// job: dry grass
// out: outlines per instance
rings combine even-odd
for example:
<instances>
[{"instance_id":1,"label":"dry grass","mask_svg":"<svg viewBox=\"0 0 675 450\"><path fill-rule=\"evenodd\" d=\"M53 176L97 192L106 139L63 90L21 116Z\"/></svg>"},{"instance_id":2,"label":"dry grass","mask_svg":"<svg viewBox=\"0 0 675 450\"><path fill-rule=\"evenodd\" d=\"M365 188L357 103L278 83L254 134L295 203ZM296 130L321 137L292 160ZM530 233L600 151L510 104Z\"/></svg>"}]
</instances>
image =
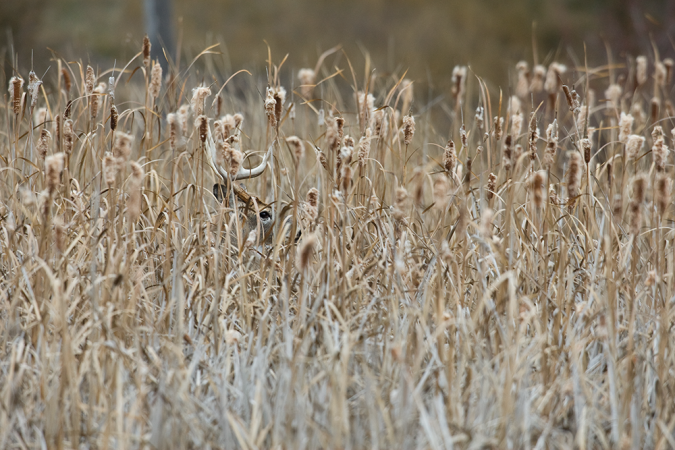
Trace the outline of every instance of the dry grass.
<instances>
[{"instance_id":1,"label":"dry grass","mask_svg":"<svg viewBox=\"0 0 675 450\"><path fill-rule=\"evenodd\" d=\"M55 60L44 85L32 86L35 95L3 102L0 143L3 182L0 186L0 448L581 448L675 448L674 263L673 207L668 193L674 167L667 147L673 147L672 79L655 76L637 83L632 63L566 71L553 65L538 91L530 92L527 71L519 64L521 101L510 100L465 69L454 71L452 92L439 104L424 104L400 75L358 78L346 63L338 77L324 66L316 75L317 88L301 87L290 69L268 62L268 81L239 72L214 101L225 80L215 81L202 107L207 118L242 112L241 149L254 151L243 165L252 167L275 138L274 159L264 177L246 182L248 191L273 206L277 217L273 247L256 247L237 231L238 217L215 201L210 187L217 181L206 160L195 115L181 110L205 77L193 71L169 70L157 97L149 63L139 54L124 70L88 72L85 65ZM627 158L624 111L635 118L629 133L645 137L645 145ZM265 104L266 82L278 100L281 74L288 78L285 105ZM446 112L447 127L435 129L431 110ZM318 211L304 200L312 187L318 189ZM118 112L116 137L110 130L113 99ZM104 84L114 75L115 98ZM281 231L284 216L291 230Z\"/></svg>"}]
</instances>

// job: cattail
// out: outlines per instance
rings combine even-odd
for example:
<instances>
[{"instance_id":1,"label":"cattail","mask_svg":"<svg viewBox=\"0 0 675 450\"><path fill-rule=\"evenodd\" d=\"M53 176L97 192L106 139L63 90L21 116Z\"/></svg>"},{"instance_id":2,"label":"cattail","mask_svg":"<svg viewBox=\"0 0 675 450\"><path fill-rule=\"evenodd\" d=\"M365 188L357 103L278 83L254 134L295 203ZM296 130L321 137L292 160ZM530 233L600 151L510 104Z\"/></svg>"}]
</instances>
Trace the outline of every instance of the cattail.
<instances>
[{"instance_id":1,"label":"cattail","mask_svg":"<svg viewBox=\"0 0 675 450\"><path fill-rule=\"evenodd\" d=\"M580 184L581 180L581 158L580 154L576 151L572 151L570 154L569 163L567 173L567 188L569 200L573 202L573 199L579 195Z\"/></svg>"},{"instance_id":2,"label":"cattail","mask_svg":"<svg viewBox=\"0 0 675 450\"><path fill-rule=\"evenodd\" d=\"M675 107L670 99L666 99L665 102L665 108L667 117L675 117Z\"/></svg>"},{"instance_id":3,"label":"cattail","mask_svg":"<svg viewBox=\"0 0 675 450\"><path fill-rule=\"evenodd\" d=\"M141 190L144 173L143 168L136 162L131 162L131 176L128 184L127 191L129 197L127 201L127 219L132 223L138 222L141 210Z\"/></svg>"},{"instance_id":4,"label":"cattail","mask_svg":"<svg viewBox=\"0 0 675 450\"><path fill-rule=\"evenodd\" d=\"M635 235L637 235L641 226L642 214L642 205L644 201L646 186L646 178L642 175L638 175L633 179L632 186L632 199L629 208L631 232Z\"/></svg>"},{"instance_id":5,"label":"cattail","mask_svg":"<svg viewBox=\"0 0 675 450\"><path fill-rule=\"evenodd\" d=\"M300 83L300 92L303 97L308 98L311 96L315 86L316 79L316 75L314 69L304 68L299 70L298 75L298 79Z\"/></svg>"},{"instance_id":6,"label":"cattail","mask_svg":"<svg viewBox=\"0 0 675 450\"><path fill-rule=\"evenodd\" d=\"M370 127L367 127L365 133L365 135L360 138L358 145L358 152L357 157L360 165L364 165L366 160L369 155L371 143L372 132Z\"/></svg>"},{"instance_id":7,"label":"cattail","mask_svg":"<svg viewBox=\"0 0 675 450\"><path fill-rule=\"evenodd\" d=\"M656 60L654 70L654 78L656 85L660 87L660 88L664 88L665 86L667 75L667 69L663 62Z\"/></svg>"},{"instance_id":8,"label":"cattail","mask_svg":"<svg viewBox=\"0 0 675 450\"><path fill-rule=\"evenodd\" d=\"M317 158L317 160L326 171L329 171L327 159L324 153L317 147L315 147L315 151Z\"/></svg>"},{"instance_id":9,"label":"cattail","mask_svg":"<svg viewBox=\"0 0 675 450\"><path fill-rule=\"evenodd\" d=\"M334 120L337 136L336 134L337 144L338 146L342 144L344 139L344 128L345 120L343 117L339 117Z\"/></svg>"},{"instance_id":10,"label":"cattail","mask_svg":"<svg viewBox=\"0 0 675 450\"><path fill-rule=\"evenodd\" d=\"M472 170L472 159L469 157L467 157L466 164L465 163L466 169L466 173L464 177L464 183L466 186L467 191L468 191L471 180Z\"/></svg>"},{"instance_id":11,"label":"cattail","mask_svg":"<svg viewBox=\"0 0 675 450\"><path fill-rule=\"evenodd\" d=\"M666 70L666 82L669 86L672 81L673 75L673 70L674 62L672 58L667 58L662 61Z\"/></svg>"},{"instance_id":12,"label":"cattail","mask_svg":"<svg viewBox=\"0 0 675 450\"><path fill-rule=\"evenodd\" d=\"M96 120L101 99L101 96L105 93L106 85L105 83L100 83L95 89L91 98L91 118Z\"/></svg>"},{"instance_id":13,"label":"cattail","mask_svg":"<svg viewBox=\"0 0 675 450\"><path fill-rule=\"evenodd\" d=\"M63 140L64 150L66 155L71 155L73 150L75 135L73 131L73 121L70 119L66 119L63 123Z\"/></svg>"},{"instance_id":14,"label":"cattail","mask_svg":"<svg viewBox=\"0 0 675 450\"><path fill-rule=\"evenodd\" d=\"M301 161L304 155L305 151L304 142L296 136L291 136L287 138L286 137L286 141L290 146L292 150L296 165Z\"/></svg>"},{"instance_id":15,"label":"cattail","mask_svg":"<svg viewBox=\"0 0 675 450\"><path fill-rule=\"evenodd\" d=\"M636 81L639 86L643 85L647 80L647 58L644 56L638 56L636 59Z\"/></svg>"},{"instance_id":16,"label":"cattail","mask_svg":"<svg viewBox=\"0 0 675 450\"><path fill-rule=\"evenodd\" d=\"M203 115L199 115L195 121L194 126L198 129L200 141L203 145L206 141L208 130L208 119Z\"/></svg>"},{"instance_id":17,"label":"cattail","mask_svg":"<svg viewBox=\"0 0 675 450\"><path fill-rule=\"evenodd\" d=\"M230 176L234 178L240 170L243 160L243 155L240 151L235 149L228 145L225 148L225 160L227 169Z\"/></svg>"},{"instance_id":18,"label":"cattail","mask_svg":"<svg viewBox=\"0 0 675 450\"><path fill-rule=\"evenodd\" d=\"M43 125L47 120L47 108L43 107L36 109L33 120L33 124L34 126Z\"/></svg>"},{"instance_id":19,"label":"cattail","mask_svg":"<svg viewBox=\"0 0 675 450\"><path fill-rule=\"evenodd\" d=\"M64 85L66 96L70 96L69 95L72 85L70 74L68 70L65 67L61 69L61 74L63 78L64 82Z\"/></svg>"},{"instance_id":20,"label":"cattail","mask_svg":"<svg viewBox=\"0 0 675 450\"><path fill-rule=\"evenodd\" d=\"M444 211L447 207L449 196L450 185L447 177L442 176L435 179L433 188L434 208L438 210Z\"/></svg>"},{"instance_id":21,"label":"cattail","mask_svg":"<svg viewBox=\"0 0 675 450\"><path fill-rule=\"evenodd\" d=\"M455 101L461 102L464 95L466 81L467 71L467 66L455 66L452 73L452 85L451 92Z\"/></svg>"},{"instance_id":22,"label":"cattail","mask_svg":"<svg viewBox=\"0 0 675 450\"><path fill-rule=\"evenodd\" d=\"M352 176L352 170L350 165L352 158L352 147L345 146L341 150L339 155L338 166L340 170L340 178L342 181L344 191L347 190L350 185Z\"/></svg>"},{"instance_id":23,"label":"cattail","mask_svg":"<svg viewBox=\"0 0 675 450\"><path fill-rule=\"evenodd\" d=\"M494 173L490 173L488 177L488 180L486 188L487 189L486 196L487 200L491 200L495 194L496 192L496 186L497 178L495 174Z\"/></svg>"},{"instance_id":24,"label":"cattail","mask_svg":"<svg viewBox=\"0 0 675 450\"><path fill-rule=\"evenodd\" d=\"M110 76L109 78L108 87L108 91L107 89L108 94L112 100L113 101L114 101L115 95L115 80L114 76Z\"/></svg>"},{"instance_id":25,"label":"cattail","mask_svg":"<svg viewBox=\"0 0 675 450\"><path fill-rule=\"evenodd\" d=\"M516 87L516 95L522 99L527 98L529 91L529 81L530 73L528 63L525 61L519 61L516 66L517 75L518 77Z\"/></svg>"},{"instance_id":26,"label":"cattail","mask_svg":"<svg viewBox=\"0 0 675 450\"><path fill-rule=\"evenodd\" d=\"M462 123L459 130L460 136L460 140L463 148L467 147L468 142L468 138L465 125Z\"/></svg>"},{"instance_id":27,"label":"cattail","mask_svg":"<svg viewBox=\"0 0 675 450\"><path fill-rule=\"evenodd\" d=\"M570 110L570 111L574 111L575 108L574 101L572 94L572 92L567 85L563 84L562 87L563 91L565 95L566 101Z\"/></svg>"},{"instance_id":28,"label":"cattail","mask_svg":"<svg viewBox=\"0 0 675 450\"><path fill-rule=\"evenodd\" d=\"M452 177L455 168L457 163L457 156L454 142L451 140L449 140L445 148L444 153L444 167L449 177Z\"/></svg>"},{"instance_id":29,"label":"cattail","mask_svg":"<svg viewBox=\"0 0 675 450\"><path fill-rule=\"evenodd\" d=\"M88 96L92 94L94 90L94 86L96 79L96 77L94 71L92 67L88 65L86 69L85 82L85 94Z\"/></svg>"},{"instance_id":30,"label":"cattail","mask_svg":"<svg viewBox=\"0 0 675 450\"><path fill-rule=\"evenodd\" d=\"M557 121L555 118L554 121L548 126L547 131L547 145L545 150L543 164L548 171L555 162L556 158L558 141L558 132Z\"/></svg>"},{"instance_id":31,"label":"cattail","mask_svg":"<svg viewBox=\"0 0 675 450\"><path fill-rule=\"evenodd\" d=\"M281 114L283 109L283 105L285 102L286 94L286 90L280 86L275 89L274 93L275 107L275 118L277 123L281 123Z\"/></svg>"},{"instance_id":32,"label":"cattail","mask_svg":"<svg viewBox=\"0 0 675 450\"><path fill-rule=\"evenodd\" d=\"M587 124L588 109L587 105L582 105L579 109L579 113L576 122L577 131L580 135L584 135Z\"/></svg>"},{"instance_id":33,"label":"cattail","mask_svg":"<svg viewBox=\"0 0 675 450\"><path fill-rule=\"evenodd\" d=\"M639 151L643 148L645 140L644 136L634 135L630 135L627 140L626 145L626 159L635 159Z\"/></svg>"},{"instance_id":34,"label":"cattail","mask_svg":"<svg viewBox=\"0 0 675 450\"><path fill-rule=\"evenodd\" d=\"M117 129L119 115L116 107L113 103L111 106L110 123L110 128L113 132Z\"/></svg>"},{"instance_id":35,"label":"cattail","mask_svg":"<svg viewBox=\"0 0 675 450\"><path fill-rule=\"evenodd\" d=\"M519 160L523 153L523 146L519 144L516 144L514 147L513 157L513 161L517 162Z\"/></svg>"},{"instance_id":36,"label":"cattail","mask_svg":"<svg viewBox=\"0 0 675 450\"><path fill-rule=\"evenodd\" d=\"M651 108L651 121L654 122L658 121L658 120L660 116L660 109L661 103L659 98L657 97L652 97L650 104Z\"/></svg>"},{"instance_id":37,"label":"cattail","mask_svg":"<svg viewBox=\"0 0 675 450\"><path fill-rule=\"evenodd\" d=\"M187 105L182 105L178 110L176 114L182 135L183 136L187 136L188 126L188 122L189 110Z\"/></svg>"},{"instance_id":38,"label":"cattail","mask_svg":"<svg viewBox=\"0 0 675 450\"><path fill-rule=\"evenodd\" d=\"M530 187L532 194L533 202L536 208L542 208L544 204L546 191L546 184L547 172L542 170L533 173L531 180Z\"/></svg>"},{"instance_id":39,"label":"cattail","mask_svg":"<svg viewBox=\"0 0 675 450\"><path fill-rule=\"evenodd\" d=\"M359 123L362 130L367 127L370 122L372 114L374 110L374 98L372 94L368 93L367 95L363 92L359 92L358 96L359 110Z\"/></svg>"},{"instance_id":40,"label":"cattail","mask_svg":"<svg viewBox=\"0 0 675 450\"><path fill-rule=\"evenodd\" d=\"M311 234L303 239L299 247L298 245L297 266L298 270L303 274L309 266L312 254L315 247L317 243L317 238L315 234Z\"/></svg>"},{"instance_id":41,"label":"cattail","mask_svg":"<svg viewBox=\"0 0 675 450\"><path fill-rule=\"evenodd\" d=\"M522 130L522 124L524 120L523 113L519 113L511 117L512 123L512 127L511 134L516 138L521 134Z\"/></svg>"},{"instance_id":42,"label":"cattail","mask_svg":"<svg viewBox=\"0 0 675 450\"><path fill-rule=\"evenodd\" d=\"M664 172L661 172L656 175L655 185L656 199L656 204L659 213L662 217L671 202L672 182L671 178Z\"/></svg>"},{"instance_id":43,"label":"cattail","mask_svg":"<svg viewBox=\"0 0 675 450\"><path fill-rule=\"evenodd\" d=\"M616 84L612 84L605 90L605 96L610 102L609 106L616 109L620 109L620 98L622 94L622 89L620 85Z\"/></svg>"},{"instance_id":44,"label":"cattail","mask_svg":"<svg viewBox=\"0 0 675 450\"><path fill-rule=\"evenodd\" d=\"M216 117L219 117L221 114L223 103L223 98L221 95L217 95L215 99L216 107Z\"/></svg>"},{"instance_id":45,"label":"cattail","mask_svg":"<svg viewBox=\"0 0 675 450\"><path fill-rule=\"evenodd\" d=\"M668 152L668 148L666 144L663 136L659 136L654 142L652 149L652 151L655 167L657 172L664 172L666 167L667 158Z\"/></svg>"},{"instance_id":46,"label":"cattail","mask_svg":"<svg viewBox=\"0 0 675 450\"><path fill-rule=\"evenodd\" d=\"M55 141L57 146L57 151L60 150L61 137L62 133L62 123L61 116L57 115L54 120L53 124L53 128L55 137Z\"/></svg>"},{"instance_id":47,"label":"cattail","mask_svg":"<svg viewBox=\"0 0 675 450\"><path fill-rule=\"evenodd\" d=\"M562 86L561 76L566 72L567 68L563 65L556 62L552 62L549 66L544 84L544 89L550 94L556 94Z\"/></svg>"},{"instance_id":48,"label":"cattail","mask_svg":"<svg viewBox=\"0 0 675 450\"><path fill-rule=\"evenodd\" d=\"M9 86L9 90L11 98L12 109L15 115L20 114L21 110L22 88L25 81L19 76L13 76L10 80Z\"/></svg>"},{"instance_id":49,"label":"cattail","mask_svg":"<svg viewBox=\"0 0 675 450\"><path fill-rule=\"evenodd\" d=\"M475 119L477 128L482 129L484 128L484 109L481 105L476 108Z\"/></svg>"},{"instance_id":50,"label":"cattail","mask_svg":"<svg viewBox=\"0 0 675 450\"><path fill-rule=\"evenodd\" d=\"M504 120L504 118L502 117L495 116L493 120L493 135L494 139L498 141L501 139Z\"/></svg>"},{"instance_id":51,"label":"cattail","mask_svg":"<svg viewBox=\"0 0 675 450\"><path fill-rule=\"evenodd\" d=\"M50 138L51 140L51 135L49 131L43 128L40 133L40 137L39 138L36 146L36 150L38 155L38 159L41 165L45 159L48 151L49 144Z\"/></svg>"},{"instance_id":52,"label":"cattail","mask_svg":"<svg viewBox=\"0 0 675 450\"><path fill-rule=\"evenodd\" d=\"M374 111L373 116L371 122L372 135L380 139L384 139L386 137L388 130L388 124L386 112L383 108L378 110Z\"/></svg>"},{"instance_id":53,"label":"cattail","mask_svg":"<svg viewBox=\"0 0 675 450\"><path fill-rule=\"evenodd\" d=\"M151 81L149 87L149 92L151 97L156 100L159 95L161 87L162 79L162 67L156 60L153 64L151 74Z\"/></svg>"},{"instance_id":54,"label":"cattail","mask_svg":"<svg viewBox=\"0 0 675 450\"><path fill-rule=\"evenodd\" d=\"M38 96L39 89L42 84L42 82L32 70L29 74L29 81L28 92L31 98L31 108L34 109L37 104Z\"/></svg>"},{"instance_id":55,"label":"cattail","mask_svg":"<svg viewBox=\"0 0 675 450\"><path fill-rule=\"evenodd\" d=\"M199 116L204 114L204 103L206 98L211 95L211 90L207 87L200 87L193 89L192 93L193 93L191 101L191 107L195 116Z\"/></svg>"},{"instance_id":56,"label":"cattail","mask_svg":"<svg viewBox=\"0 0 675 450\"><path fill-rule=\"evenodd\" d=\"M505 139L503 145L502 159L505 171L511 170L513 162L512 145L512 137L509 133Z\"/></svg>"},{"instance_id":57,"label":"cattail","mask_svg":"<svg viewBox=\"0 0 675 450\"><path fill-rule=\"evenodd\" d=\"M344 146L352 148L352 150L355 145L355 141L354 138L349 135L346 135L344 139Z\"/></svg>"},{"instance_id":58,"label":"cattail","mask_svg":"<svg viewBox=\"0 0 675 450\"><path fill-rule=\"evenodd\" d=\"M340 134L340 130L338 124L344 124L344 119L340 118L335 119L330 117L325 121L326 128L325 137L327 146L330 152L334 152L339 149L342 141Z\"/></svg>"},{"instance_id":59,"label":"cattail","mask_svg":"<svg viewBox=\"0 0 675 450\"><path fill-rule=\"evenodd\" d=\"M233 116L235 128L236 129L240 130L242 126L244 118L244 116L240 113L235 113Z\"/></svg>"},{"instance_id":60,"label":"cattail","mask_svg":"<svg viewBox=\"0 0 675 450\"><path fill-rule=\"evenodd\" d=\"M318 189L314 188L311 188L307 193L306 197L306 201L308 205L314 208L318 208L319 197L319 193Z\"/></svg>"},{"instance_id":61,"label":"cattail","mask_svg":"<svg viewBox=\"0 0 675 450\"><path fill-rule=\"evenodd\" d=\"M130 135L123 132L116 132L114 141L113 146L113 155L119 163L126 163L129 159L131 155L132 149L133 140L133 136Z\"/></svg>"},{"instance_id":62,"label":"cattail","mask_svg":"<svg viewBox=\"0 0 675 450\"><path fill-rule=\"evenodd\" d=\"M552 204L556 205L560 205L562 204L560 200L553 184L549 184L549 202Z\"/></svg>"},{"instance_id":63,"label":"cattail","mask_svg":"<svg viewBox=\"0 0 675 450\"><path fill-rule=\"evenodd\" d=\"M403 128L404 136L404 141L405 145L409 145L412 141L415 131L415 121L413 115L407 115L403 117L403 122L404 130Z\"/></svg>"},{"instance_id":64,"label":"cattail","mask_svg":"<svg viewBox=\"0 0 675 450\"><path fill-rule=\"evenodd\" d=\"M584 157L584 161L587 165L590 163L591 155L592 145L590 140L586 138L582 139L581 140L581 146Z\"/></svg>"},{"instance_id":65,"label":"cattail","mask_svg":"<svg viewBox=\"0 0 675 450\"><path fill-rule=\"evenodd\" d=\"M72 109L73 100L69 100L64 111L64 119L70 119L71 115Z\"/></svg>"},{"instance_id":66,"label":"cattail","mask_svg":"<svg viewBox=\"0 0 675 450\"><path fill-rule=\"evenodd\" d=\"M178 133L178 128L177 117L175 113L169 113L167 116L167 121L169 125L169 138L170 150L175 151L177 147Z\"/></svg>"},{"instance_id":67,"label":"cattail","mask_svg":"<svg viewBox=\"0 0 675 450\"><path fill-rule=\"evenodd\" d=\"M536 116L533 111L530 116L530 120L528 130L528 150L530 154L530 158L533 162L536 158L537 154L537 141L539 137L538 129L537 127Z\"/></svg>"},{"instance_id":68,"label":"cattail","mask_svg":"<svg viewBox=\"0 0 675 450\"><path fill-rule=\"evenodd\" d=\"M401 222L405 220L405 215L406 215L404 211L408 209L408 200L409 198L407 190L403 186L396 188L394 206L392 217L396 220Z\"/></svg>"},{"instance_id":69,"label":"cattail","mask_svg":"<svg viewBox=\"0 0 675 450\"><path fill-rule=\"evenodd\" d=\"M146 69L150 70L151 58L151 43L149 38L147 34L146 34L143 39L142 49L143 59L143 63L146 68Z\"/></svg>"},{"instance_id":70,"label":"cattail","mask_svg":"<svg viewBox=\"0 0 675 450\"><path fill-rule=\"evenodd\" d=\"M547 72L546 68L542 65L535 65L533 72L533 77L530 86L530 92L537 93L541 92L544 88L544 80Z\"/></svg>"},{"instance_id":71,"label":"cattail","mask_svg":"<svg viewBox=\"0 0 675 450\"><path fill-rule=\"evenodd\" d=\"M52 196L56 190L60 183L60 177L64 167L65 159L65 155L61 152L56 154L52 155L45 158L45 175L48 193Z\"/></svg>"},{"instance_id":72,"label":"cattail","mask_svg":"<svg viewBox=\"0 0 675 450\"><path fill-rule=\"evenodd\" d=\"M272 128L276 127L276 114L275 116L276 103L277 103L274 97L274 92L272 88L268 87L267 90L267 94L266 99L264 103L265 112L268 118L269 123Z\"/></svg>"},{"instance_id":73,"label":"cattail","mask_svg":"<svg viewBox=\"0 0 675 450\"><path fill-rule=\"evenodd\" d=\"M102 161L102 165L103 175L106 183L108 187L112 187L114 185L115 181L118 171L118 165L115 157L111 153L107 152Z\"/></svg>"}]
</instances>

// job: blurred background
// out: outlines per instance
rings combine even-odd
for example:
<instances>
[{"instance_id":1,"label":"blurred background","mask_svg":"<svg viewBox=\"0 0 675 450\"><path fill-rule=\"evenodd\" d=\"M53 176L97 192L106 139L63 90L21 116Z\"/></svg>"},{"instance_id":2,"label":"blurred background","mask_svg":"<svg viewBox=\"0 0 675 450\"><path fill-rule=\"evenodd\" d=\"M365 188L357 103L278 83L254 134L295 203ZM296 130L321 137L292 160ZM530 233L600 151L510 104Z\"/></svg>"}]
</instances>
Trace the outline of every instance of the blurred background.
<instances>
[{"instance_id":1,"label":"blurred background","mask_svg":"<svg viewBox=\"0 0 675 450\"><path fill-rule=\"evenodd\" d=\"M663 57L673 56L675 45L675 0L347 0L327 2L314 0L27 0L16 1L2 0L0 4L0 44L5 72L13 67L11 54L17 54L21 73L30 68L32 51L36 70L39 74L49 66L52 52L72 60L76 59L108 68L116 59L118 68L140 50L143 35L148 32L156 43L162 42L173 56L180 50L182 67L207 46L217 43L220 61L227 70L263 69L267 55L267 41L277 64L288 52L290 68L313 67L321 52L340 43L356 67L362 67L367 51L379 73L408 68L409 77L419 81L433 81L438 89L449 85L452 68L458 64L469 64L476 73L497 84L508 85L509 70L520 59L547 63L555 59L583 64L585 43L589 60L599 66L606 61L606 43L618 60L627 55L647 54L653 60L655 46Z\"/></svg>"}]
</instances>

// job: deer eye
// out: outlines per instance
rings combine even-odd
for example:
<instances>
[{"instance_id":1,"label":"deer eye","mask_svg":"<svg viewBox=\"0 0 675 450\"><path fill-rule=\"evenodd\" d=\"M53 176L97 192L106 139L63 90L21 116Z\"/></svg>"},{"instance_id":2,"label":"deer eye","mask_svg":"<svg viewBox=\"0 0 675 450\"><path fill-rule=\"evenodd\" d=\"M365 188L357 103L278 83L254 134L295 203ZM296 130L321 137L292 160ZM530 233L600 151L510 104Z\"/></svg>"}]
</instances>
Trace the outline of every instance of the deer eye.
<instances>
[{"instance_id":1,"label":"deer eye","mask_svg":"<svg viewBox=\"0 0 675 450\"><path fill-rule=\"evenodd\" d=\"M260 211L260 216L261 220L266 221L270 220L271 218L271 216L269 212L267 211L262 211L261 213Z\"/></svg>"}]
</instances>

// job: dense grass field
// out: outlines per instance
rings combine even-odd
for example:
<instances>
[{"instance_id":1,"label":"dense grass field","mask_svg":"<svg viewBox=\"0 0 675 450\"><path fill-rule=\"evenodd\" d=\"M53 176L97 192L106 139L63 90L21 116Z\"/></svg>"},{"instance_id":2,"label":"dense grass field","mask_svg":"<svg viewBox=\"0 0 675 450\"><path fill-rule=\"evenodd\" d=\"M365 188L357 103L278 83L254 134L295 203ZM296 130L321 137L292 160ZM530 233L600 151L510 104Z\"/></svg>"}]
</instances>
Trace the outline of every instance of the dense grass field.
<instances>
[{"instance_id":1,"label":"dense grass field","mask_svg":"<svg viewBox=\"0 0 675 450\"><path fill-rule=\"evenodd\" d=\"M451 91L426 95L401 73L381 73L364 60L353 61L334 49L321 56L314 68L286 67L283 56L270 54L265 70L226 73L211 60L209 48L193 60L163 72L142 51L123 66L102 68L55 58L43 80L22 66L7 74L0 127L0 448L177 448L328 448L513 449L675 448L675 235L671 194L675 124L672 60L655 54L567 67L556 61L514 63L511 86L495 87L465 66L454 68ZM258 165L269 148L272 155L262 176L230 184L223 204L214 197L213 184L226 182L213 168L229 173ZM269 213L275 222L265 237L256 223L256 211Z\"/></svg>"}]
</instances>

